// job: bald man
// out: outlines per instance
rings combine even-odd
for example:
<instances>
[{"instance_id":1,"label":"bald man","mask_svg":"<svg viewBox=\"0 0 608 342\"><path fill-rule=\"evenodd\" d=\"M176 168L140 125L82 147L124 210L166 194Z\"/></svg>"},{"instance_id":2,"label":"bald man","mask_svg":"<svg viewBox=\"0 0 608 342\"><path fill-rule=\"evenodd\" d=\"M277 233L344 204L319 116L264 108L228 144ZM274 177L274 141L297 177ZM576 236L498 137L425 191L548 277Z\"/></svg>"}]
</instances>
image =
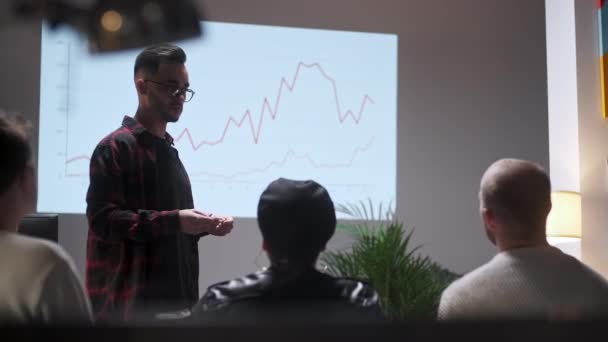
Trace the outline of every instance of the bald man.
<instances>
[{"instance_id":1,"label":"bald man","mask_svg":"<svg viewBox=\"0 0 608 342\"><path fill-rule=\"evenodd\" d=\"M450 285L442 294L438 314L440 320L488 319L575 319L607 317L608 303L608 284L605 279L577 260L547 243L545 230L546 218L551 208L551 186L549 178L543 168L535 163L516 159L501 159L492 164L482 176L479 193L480 213L487 237L497 248L498 254L488 262Z\"/></svg>"}]
</instances>

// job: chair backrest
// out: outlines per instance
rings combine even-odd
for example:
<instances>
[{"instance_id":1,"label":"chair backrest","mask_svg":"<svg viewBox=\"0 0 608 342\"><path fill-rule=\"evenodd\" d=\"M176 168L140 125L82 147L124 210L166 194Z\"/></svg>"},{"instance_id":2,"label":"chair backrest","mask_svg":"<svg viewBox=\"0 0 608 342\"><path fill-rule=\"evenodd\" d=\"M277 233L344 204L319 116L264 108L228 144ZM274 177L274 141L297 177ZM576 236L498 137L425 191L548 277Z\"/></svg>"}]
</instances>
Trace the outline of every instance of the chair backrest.
<instances>
[{"instance_id":1,"label":"chair backrest","mask_svg":"<svg viewBox=\"0 0 608 342\"><path fill-rule=\"evenodd\" d=\"M20 223L19 233L30 236L49 240L58 243L58 214L31 214L24 216Z\"/></svg>"}]
</instances>

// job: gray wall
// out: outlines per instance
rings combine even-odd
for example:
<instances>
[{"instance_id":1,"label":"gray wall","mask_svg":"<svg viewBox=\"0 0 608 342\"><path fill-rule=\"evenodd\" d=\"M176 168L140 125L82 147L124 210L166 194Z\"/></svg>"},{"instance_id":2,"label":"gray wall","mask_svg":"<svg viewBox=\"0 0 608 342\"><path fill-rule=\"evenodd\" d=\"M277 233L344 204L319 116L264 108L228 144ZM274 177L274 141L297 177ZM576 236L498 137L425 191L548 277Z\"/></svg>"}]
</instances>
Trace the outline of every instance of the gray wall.
<instances>
[{"instance_id":1,"label":"gray wall","mask_svg":"<svg viewBox=\"0 0 608 342\"><path fill-rule=\"evenodd\" d=\"M408 226L415 227L414 242L425 245L422 251L454 271L465 272L488 260L494 251L482 232L478 216L477 190L479 178L490 162L502 157L527 158L549 166L544 0L409 0L310 0L297 2L281 0L202 0L209 20L304 27L395 33L399 35L398 196L398 213ZM39 34L36 25L23 25L0 33L2 76L0 80L0 107L15 109L31 115L37 122L38 104ZM260 242L254 220L237 220L235 232L225 239L206 238L201 243L201 286L255 269ZM86 223L82 215L61 216L60 241L76 259L79 266L83 266ZM265 261L262 256L256 264L263 265ZM339 237L334 243L343 244Z\"/></svg>"}]
</instances>

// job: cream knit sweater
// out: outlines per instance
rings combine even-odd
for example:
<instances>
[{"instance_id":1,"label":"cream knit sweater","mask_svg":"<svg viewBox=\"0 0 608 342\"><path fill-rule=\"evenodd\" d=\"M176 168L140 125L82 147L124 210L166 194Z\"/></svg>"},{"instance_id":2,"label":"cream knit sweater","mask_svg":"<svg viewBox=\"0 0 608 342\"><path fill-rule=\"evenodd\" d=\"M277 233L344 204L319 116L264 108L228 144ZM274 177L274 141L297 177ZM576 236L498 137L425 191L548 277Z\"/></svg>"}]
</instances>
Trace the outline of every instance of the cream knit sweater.
<instances>
[{"instance_id":1,"label":"cream knit sweater","mask_svg":"<svg viewBox=\"0 0 608 342\"><path fill-rule=\"evenodd\" d=\"M439 320L481 319L575 319L602 316L608 318L608 281L574 258L563 253L555 247L543 246L537 247L515 249L499 253L490 261L451 284L442 294L438 315Z\"/></svg>"},{"instance_id":2,"label":"cream knit sweater","mask_svg":"<svg viewBox=\"0 0 608 342\"><path fill-rule=\"evenodd\" d=\"M0 230L0 323L10 322L15 323L76 323L90 323L92 319L90 304L83 287L76 274L75 267L72 260L60 246L51 242Z\"/></svg>"}]
</instances>

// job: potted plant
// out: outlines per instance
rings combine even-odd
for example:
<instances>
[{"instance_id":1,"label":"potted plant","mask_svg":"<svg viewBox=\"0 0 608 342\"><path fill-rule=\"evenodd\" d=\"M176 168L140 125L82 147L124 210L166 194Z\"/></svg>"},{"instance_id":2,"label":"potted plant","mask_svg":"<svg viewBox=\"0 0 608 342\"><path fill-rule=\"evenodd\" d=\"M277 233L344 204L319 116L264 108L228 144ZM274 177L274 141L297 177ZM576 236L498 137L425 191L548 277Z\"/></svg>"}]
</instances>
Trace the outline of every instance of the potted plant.
<instances>
[{"instance_id":1,"label":"potted plant","mask_svg":"<svg viewBox=\"0 0 608 342\"><path fill-rule=\"evenodd\" d=\"M426 256L417 253L420 246L412 247L411 240L414 229L407 232L402 222L397 219L391 205L384 209L381 204L376 211L370 201L356 204L337 205L336 210L354 220L342 221L338 224L338 229L352 234L355 238L354 244L346 250L330 250L323 253L321 259L327 272L335 276L350 277L368 281L378 292L382 309L385 315L392 320L417 319L435 319L439 300L442 292L458 275L446 270Z\"/></svg>"}]
</instances>

